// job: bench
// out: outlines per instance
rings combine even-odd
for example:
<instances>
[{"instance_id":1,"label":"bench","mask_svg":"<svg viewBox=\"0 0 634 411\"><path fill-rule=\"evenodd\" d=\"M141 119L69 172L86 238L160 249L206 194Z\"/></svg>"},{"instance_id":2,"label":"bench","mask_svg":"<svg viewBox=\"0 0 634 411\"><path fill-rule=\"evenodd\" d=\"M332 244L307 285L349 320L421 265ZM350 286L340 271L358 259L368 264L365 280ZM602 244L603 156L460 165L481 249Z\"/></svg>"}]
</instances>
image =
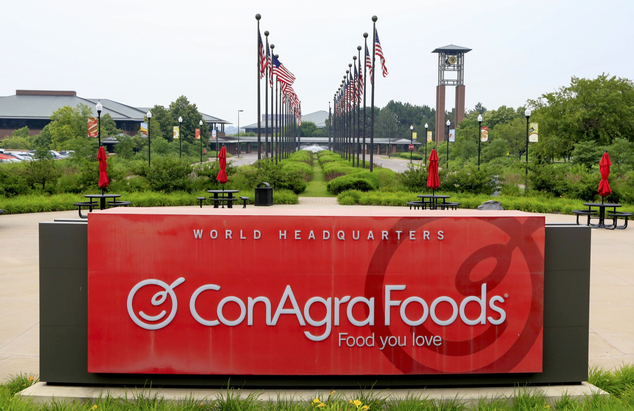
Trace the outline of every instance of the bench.
<instances>
[{"instance_id":1,"label":"bench","mask_svg":"<svg viewBox=\"0 0 634 411\"><path fill-rule=\"evenodd\" d=\"M198 200L200 204L200 209L201 207L202 209L203 203L206 199L206 197L196 197L197 201Z\"/></svg>"},{"instance_id":2,"label":"bench","mask_svg":"<svg viewBox=\"0 0 634 411\"><path fill-rule=\"evenodd\" d=\"M576 215L576 224L579 225L579 215L583 215L587 216L587 225L591 225L590 222L591 217L597 217L597 213L596 211L584 210L572 210L572 213Z\"/></svg>"},{"instance_id":3,"label":"bench","mask_svg":"<svg viewBox=\"0 0 634 411\"><path fill-rule=\"evenodd\" d=\"M443 209L451 209L456 210L461 203L457 202L444 202L443 203L439 203L435 206L438 208Z\"/></svg>"},{"instance_id":4,"label":"bench","mask_svg":"<svg viewBox=\"0 0 634 411\"><path fill-rule=\"evenodd\" d=\"M220 197L218 198L209 198L209 200L213 202L214 206L214 208L218 208L219 205L221 205L223 209L225 204L226 204L228 208L232 208L233 201L237 201L241 199L240 198L234 197Z\"/></svg>"},{"instance_id":5,"label":"bench","mask_svg":"<svg viewBox=\"0 0 634 411\"><path fill-rule=\"evenodd\" d=\"M239 197L242 201L243 199L243 208L246 208L247 202L249 199L249 197L245 196L241 196Z\"/></svg>"},{"instance_id":6,"label":"bench","mask_svg":"<svg viewBox=\"0 0 634 411\"><path fill-rule=\"evenodd\" d=\"M80 218L86 219L88 215L83 215L82 212L82 207L87 207L89 210L89 212L92 212L93 208L98 208L99 206L100 205L96 202L91 201L87 202L77 202L72 205L79 207L78 208L78 210Z\"/></svg>"},{"instance_id":7,"label":"bench","mask_svg":"<svg viewBox=\"0 0 634 411\"><path fill-rule=\"evenodd\" d=\"M619 228L617 229L626 229L628 225L628 218L632 216L633 214L634 213L626 212L618 212L614 211L612 212L608 212L607 217L613 219L613 227L612 225L611 229ZM617 219L619 218L624 218L624 224L620 226L617 226Z\"/></svg>"},{"instance_id":8,"label":"bench","mask_svg":"<svg viewBox=\"0 0 634 411\"><path fill-rule=\"evenodd\" d=\"M107 202L107 206L110 207L128 206L131 205L131 201L118 201L112 200L114 201Z\"/></svg>"},{"instance_id":9,"label":"bench","mask_svg":"<svg viewBox=\"0 0 634 411\"><path fill-rule=\"evenodd\" d=\"M419 201L411 201L406 203L410 208L411 211L413 207L415 209L413 210L417 210L421 207L424 209L426 209L426 203Z\"/></svg>"}]
</instances>

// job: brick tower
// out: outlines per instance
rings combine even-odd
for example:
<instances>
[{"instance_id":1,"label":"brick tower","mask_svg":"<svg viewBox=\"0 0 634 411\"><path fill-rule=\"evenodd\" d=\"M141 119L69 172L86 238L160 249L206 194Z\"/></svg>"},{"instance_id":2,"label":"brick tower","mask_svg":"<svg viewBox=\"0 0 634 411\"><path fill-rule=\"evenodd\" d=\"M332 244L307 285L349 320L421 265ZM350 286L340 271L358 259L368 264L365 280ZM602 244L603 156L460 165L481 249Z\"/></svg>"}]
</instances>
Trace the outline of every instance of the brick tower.
<instances>
[{"instance_id":1,"label":"brick tower","mask_svg":"<svg viewBox=\"0 0 634 411\"><path fill-rule=\"evenodd\" d=\"M468 53L471 49L451 44L453 45L437 48L432 53L438 53L438 82L436 98L436 114L435 141L440 142L445 140L445 122L445 86L456 86L455 97L455 122L454 127L464 118L465 108L464 64L464 54Z\"/></svg>"}]
</instances>

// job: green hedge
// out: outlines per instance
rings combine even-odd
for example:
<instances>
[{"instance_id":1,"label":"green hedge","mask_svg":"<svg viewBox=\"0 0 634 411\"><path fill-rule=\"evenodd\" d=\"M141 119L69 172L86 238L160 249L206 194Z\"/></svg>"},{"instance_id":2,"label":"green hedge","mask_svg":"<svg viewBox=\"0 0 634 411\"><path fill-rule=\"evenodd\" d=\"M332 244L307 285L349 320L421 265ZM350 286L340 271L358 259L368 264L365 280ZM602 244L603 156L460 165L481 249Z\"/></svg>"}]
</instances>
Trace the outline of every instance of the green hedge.
<instances>
[{"instance_id":1,"label":"green hedge","mask_svg":"<svg viewBox=\"0 0 634 411\"><path fill-rule=\"evenodd\" d=\"M471 195L463 193L455 193L441 192L452 196L449 201L461 203L460 208L475 209L485 201L493 200L500 201L505 210L517 210L538 213L551 213L572 214L572 210L584 209L583 200L568 199L564 198L500 196L496 197L484 195ZM417 193L401 191L391 192L364 192L355 190L341 192L337 197L339 205L369 205L392 206L406 206L407 202L417 200ZM634 213L634 206L624 206L620 210Z\"/></svg>"},{"instance_id":2,"label":"green hedge","mask_svg":"<svg viewBox=\"0 0 634 411\"><path fill-rule=\"evenodd\" d=\"M8 214L30 213L72 210L78 210L72 203L87 201L82 194L69 194L41 195L33 194L2 199L0 203L0 208L4 208ZM195 193L177 191L172 193L148 192L122 193L121 200L131 201L133 207L156 207L179 206L199 206L196 196L210 196L205 190ZM273 191L273 204L298 204L298 196L293 191L278 189ZM239 196L249 196L248 204L254 204L255 190L240 191Z\"/></svg>"}]
</instances>

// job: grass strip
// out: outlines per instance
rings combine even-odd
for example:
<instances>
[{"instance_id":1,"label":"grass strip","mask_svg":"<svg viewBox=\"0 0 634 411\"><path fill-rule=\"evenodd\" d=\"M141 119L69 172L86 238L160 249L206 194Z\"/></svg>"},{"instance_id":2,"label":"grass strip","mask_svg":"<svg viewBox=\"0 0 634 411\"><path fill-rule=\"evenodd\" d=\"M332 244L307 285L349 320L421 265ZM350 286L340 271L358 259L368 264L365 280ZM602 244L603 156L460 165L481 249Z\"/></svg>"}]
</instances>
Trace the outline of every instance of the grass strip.
<instances>
[{"instance_id":1,"label":"grass strip","mask_svg":"<svg viewBox=\"0 0 634 411\"><path fill-rule=\"evenodd\" d=\"M306 188L304 192L298 196L302 197L333 197L335 196L327 191L327 183L324 175L323 170L318 160L313 160L313 176L312 180L308 183Z\"/></svg>"},{"instance_id":2,"label":"grass strip","mask_svg":"<svg viewBox=\"0 0 634 411\"><path fill-rule=\"evenodd\" d=\"M471 411L619 411L634 410L634 365L624 365L614 370L590 369L588 382L609 393L609 396L589 396L582 399L574 399L565 394L553 403L549 403L547 399L538 391L531 392L518 388L514 396L509 398L483 398L477 404L467 405L458 398L435 401L421 395L409 395L401 400L389 396L389 391L361 390L352 396L346 396L336 391L320 394L312 401L285 399L278 395L278 401L263 401L258 393L252 393L247 396L242 395L239 388L229 387L215 398L196 400L193 396L174 402L167 401L158 394L136 393L131 388L131 395L126 398L117 398L107 395L93 402L63 401L55 400L51 403L42 404L33 402L27 398L15 395L38 381L36 376L22 374L12 377L0 386L0 410L33 411L61 410L76 411L166 411L185 410L216 411Z\"/></svg>"}]
</instances>

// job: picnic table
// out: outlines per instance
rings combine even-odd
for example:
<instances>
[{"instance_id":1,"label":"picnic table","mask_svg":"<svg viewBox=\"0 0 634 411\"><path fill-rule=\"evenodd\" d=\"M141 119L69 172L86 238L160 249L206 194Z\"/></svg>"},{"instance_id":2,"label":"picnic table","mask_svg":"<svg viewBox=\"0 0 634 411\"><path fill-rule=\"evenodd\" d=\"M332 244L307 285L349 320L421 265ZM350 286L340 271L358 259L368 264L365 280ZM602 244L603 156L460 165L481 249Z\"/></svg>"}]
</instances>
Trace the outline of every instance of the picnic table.
<instances>
[{"instance_id":1,"label":"picnic table","mask_svg":"<svg viewBox=\"0 0 634 411\"><path fill-rule=\"evenodd\" d=\"M426 194L416 196L422 200L418 201L406 202L412 209L412 207L416 209L421 208L424 210L429 209L429 210L444 209L455 209L461 204L456 202L451 202L445 201L451 197L448 195L432 194L434 195Z\"/></svg>"},{"instance_id":2,"label":"picnic table","mask_svg":"<svg viewBox=\"0 0 634 411\"><path fill-rule=\"evenodd\" d=\"M628 217L632 216L632 213L618 212L615 210L623 205L616 203L598 203L590 202L583 205L589 208L586 210L573 210L573 214L577 215L577 224L579 224L579 215L587 215L587 225L598 228L613 229L617 228L621 229L625 229L627 226ZM625 223L621 226L617 226L617 222L618 218L625 218ZM598 224L591 224L591 218L598 218ZM606 217L613 220L612 224L606 224ZM608 209L612 209L612 211L606 210Z\"/></svg>"},{"instance_id":3,"label":"picnic table","mask_svg":"<svg viewBox=\"0 0 634 411\"><path fill-rule=\"evenodd\" d=\"M82 215L82 207L87 207L90 213L94 209L98 209L103 210L109 207L127 206L132 204L130 201L119 201L115 199L122 197L120 194L90 194L83 196L90 200L86 202L77 202L73 205L78 206L78 210L80 218L87 218L87 215ZM98 202L95 200L99 200Z\"/></svg>"},{"instance_id":4,"label":"picnic table","mask_svg":"<svg viewBox=\"0 0 634 411\"><path fill-rule=\"evenodd\" d=\"M208 199L213 202L213 207L218 209L220 205L223 209L226 203L228 208L232 208L233 202L241 199L232 195L239 192L239 190L207 190L208 194L209 193L214 195Z\"/></svg>"}]
</instances>

